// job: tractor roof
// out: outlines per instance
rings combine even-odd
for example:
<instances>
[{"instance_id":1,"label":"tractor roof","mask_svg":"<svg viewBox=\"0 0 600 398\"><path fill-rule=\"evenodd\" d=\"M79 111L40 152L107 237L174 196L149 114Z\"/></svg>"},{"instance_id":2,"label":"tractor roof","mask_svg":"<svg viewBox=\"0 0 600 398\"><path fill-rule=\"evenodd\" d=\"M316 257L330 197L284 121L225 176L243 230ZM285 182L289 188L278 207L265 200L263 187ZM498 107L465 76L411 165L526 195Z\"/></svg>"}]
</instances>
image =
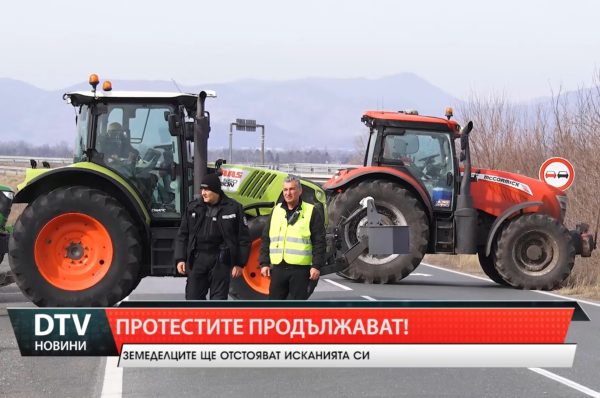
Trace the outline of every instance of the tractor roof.
<instances>
[{"instance_id":1,"label":"tractor roof","mask_svg":"<svg viewBox=\"0 0 600 398\"><path fill-rule=\"evenodd\" d=\"M76 92L66 93L65 96L71 99L71 103L76 106L83 104L87 104L99 99L109 100L111 99L120 100L141 100L161 102L162 101L179 103L191 108L195 107L198 96L197 94L193 94L173 92L132 91L98 91L94 93L91 91L78 91ZM216 97L216 93L211 90L206 90L207 97Z\"/></svg>"},{"instance_id":2,"label":"tractor roof","mask_svg":"<svg viewBox=\"0 0 600 398\"><path fill-rule=\"evenodd\" d=\"M403 128L417 128L421 129L426 128L432 130L436 130L454 133L455 135L460 129L459 124L455 121L437 117L416 115L402 112L376 111L366 111L361 120L371 126L381 126L379 125Z\"/></svg>"}]
</instances>

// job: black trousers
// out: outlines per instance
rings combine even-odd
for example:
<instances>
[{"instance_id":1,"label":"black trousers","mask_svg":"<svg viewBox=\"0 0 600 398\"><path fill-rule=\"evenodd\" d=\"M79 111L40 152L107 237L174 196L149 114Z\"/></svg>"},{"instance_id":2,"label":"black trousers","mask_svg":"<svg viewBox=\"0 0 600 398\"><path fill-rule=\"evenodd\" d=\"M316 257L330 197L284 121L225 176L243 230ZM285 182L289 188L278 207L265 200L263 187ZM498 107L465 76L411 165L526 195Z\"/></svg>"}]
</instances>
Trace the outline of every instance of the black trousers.
<instances>
[{"instance_id":1,"label":"black trousers","mask_svg":"<svg viewBox=\"0 0 600 398\"><path fill-rule=\"evenodd\" d=\"M286 265L276 265L271 268L271 281L269 291L269 300L283 300L287 299L294 300L307 300L309 295L308 292L310 272L310 266Z\"/></svg>"},{"instance_id":2,"label":"black trousers","mask_svg":"<svg viewBox=\"0 0 600 398\"><path fill-rule=\"evenodd\" d=\"M229 266L219 262L219 249L212 251L203 251L197 254L194 259L192 268L186 273L188 274L185 293L186 300L206 300L207 293L210 291L210 300L227 300L231 277L231 269Z\"/></svg>"}]
</instances>

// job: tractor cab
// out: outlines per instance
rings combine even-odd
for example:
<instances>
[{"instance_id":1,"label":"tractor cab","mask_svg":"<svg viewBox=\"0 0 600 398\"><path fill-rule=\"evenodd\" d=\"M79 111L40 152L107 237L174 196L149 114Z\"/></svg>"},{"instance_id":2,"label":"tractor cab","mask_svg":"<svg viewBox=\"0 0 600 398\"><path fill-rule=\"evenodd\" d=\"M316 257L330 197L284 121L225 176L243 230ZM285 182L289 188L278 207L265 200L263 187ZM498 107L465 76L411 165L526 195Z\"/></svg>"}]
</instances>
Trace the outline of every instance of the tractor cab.
<instances>
[{"instance_id":1,"label":"tractor cab","mask_svg":"<svg viewBox=\"0 0 600 398\"><path fill-rule=\"evenodd\" d=\"M172 133L173 119L180 125L184 125L185 121L196 114L197 95L174 93L111 91L101 92L90 91L66 93L64 98L77 109L77 132L75 144L74 163L83 162L91 162L107 168L125 180L138 193L146 208L151 209L151 219L180 220L182 208L192 199L192 179L182 179L186 174L182 170L191 158L183 134Z\"/></svg>"},{"instance_id":2,"label":"tractor cab","mask_svg":"<svg viewBox=\"0 0 600 398\"><path fill-rule=\"evenodd\" d=\"M437 118L419 116L416 111L389 112L369 111L363 116L362 120L370 129L368 144L363 166L387 166L408 174L414 178L427 192L435 211L452 211L455 204L456 178L459 174L453 142L460 128L456 122Z\"/></svg>"}]
</instances>

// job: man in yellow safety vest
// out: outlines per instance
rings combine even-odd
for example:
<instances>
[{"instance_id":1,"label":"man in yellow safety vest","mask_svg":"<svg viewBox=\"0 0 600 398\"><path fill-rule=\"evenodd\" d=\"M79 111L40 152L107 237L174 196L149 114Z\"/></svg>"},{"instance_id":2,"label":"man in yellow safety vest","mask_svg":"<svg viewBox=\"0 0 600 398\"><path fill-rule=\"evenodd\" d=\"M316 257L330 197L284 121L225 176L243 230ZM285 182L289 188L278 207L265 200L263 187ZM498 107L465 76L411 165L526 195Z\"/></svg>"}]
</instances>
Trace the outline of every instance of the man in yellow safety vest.
<instances>
[{"instance_id":1,"label":"man in yellow safety vest","mask_svg":"<svg viewBox=\"0 0 600 398\"><path fill-rule=\"evenodd\" d=\"M280 300L286 299L299 300L304 300L308 298L309 280L318 280L320 273L320 267L324 265L326 249L325 229L323 214L311 204L301 200L302 188L299 178L290 174L284 181L283 190L283 201L275 206L263 233L260 257L261 274L266 277L271 276L269 299Z\"/></svg>"}]
</instances>

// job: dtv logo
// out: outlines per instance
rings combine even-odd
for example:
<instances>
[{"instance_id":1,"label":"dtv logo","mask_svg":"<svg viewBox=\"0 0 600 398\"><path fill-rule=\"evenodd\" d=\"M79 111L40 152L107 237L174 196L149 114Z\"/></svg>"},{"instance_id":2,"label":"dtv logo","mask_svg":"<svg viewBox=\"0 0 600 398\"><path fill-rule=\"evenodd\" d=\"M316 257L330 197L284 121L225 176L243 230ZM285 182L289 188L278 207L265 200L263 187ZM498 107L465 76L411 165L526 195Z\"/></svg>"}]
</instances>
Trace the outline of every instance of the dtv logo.
<instances>
[{"instance_id":1,"label":"dtv logo","mask_svg":"<svg viewBox=\"0 0 600 398\"><path fill-rule=\"evenodd\" d=\"M79 336L84 336L88 326L91 314L85 314L83 320L80 320L79 315L75 314L55 314L51 315L45 314L35 314L35 336L47 336L54 332L55 322L58 324L59 336L65 336L65 332L66 326L69 320L75 327L76 331Z\"/></svg>"}]
</instances>

